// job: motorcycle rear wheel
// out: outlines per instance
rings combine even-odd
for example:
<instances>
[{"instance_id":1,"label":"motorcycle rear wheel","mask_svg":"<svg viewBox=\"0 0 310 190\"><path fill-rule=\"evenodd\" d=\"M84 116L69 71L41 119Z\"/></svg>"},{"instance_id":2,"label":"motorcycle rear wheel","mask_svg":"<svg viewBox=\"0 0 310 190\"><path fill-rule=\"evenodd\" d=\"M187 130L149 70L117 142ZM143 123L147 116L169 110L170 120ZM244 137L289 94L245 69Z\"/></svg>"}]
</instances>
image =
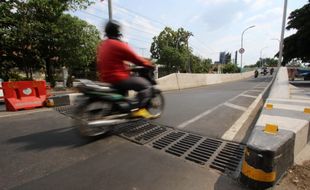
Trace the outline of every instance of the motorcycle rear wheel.
<instances>
[{"instance_id":1,"label":"motorcycle rear wheel","mask_svg":"<svg viewBox=\"0 0 310 190\"><path fill-rule=\"evenodd\" d=\"M109 132L111 129L110 127L92 127L88 126L89 122L98 120L110 114L112 107L112 103L108 102L98 101L86 101L77 108L76 117L77 115L76 121L76 125L78 129L79 134L83 137L86 138L92 138L100 136L105 134Z\"/></svg>"}]
</instances>

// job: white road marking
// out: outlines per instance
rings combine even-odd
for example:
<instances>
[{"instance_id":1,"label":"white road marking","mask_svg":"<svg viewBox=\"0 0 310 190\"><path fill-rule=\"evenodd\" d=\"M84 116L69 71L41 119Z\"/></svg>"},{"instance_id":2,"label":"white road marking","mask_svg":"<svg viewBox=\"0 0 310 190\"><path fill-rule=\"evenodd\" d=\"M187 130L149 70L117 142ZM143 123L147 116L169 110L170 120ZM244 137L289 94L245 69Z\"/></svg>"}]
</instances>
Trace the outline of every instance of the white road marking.
<instances>
[{"instance_id":1,"label":"white road marking","mask_svg":"<svg viewBox=\"0 0 310 190\"><path fill-rule=\"evenodd\" d=\"M248 109L246 107L242 106L241 106L227 102L223 104L226 106L234 109L235 109L243 111L246 111Z\"/></svg>"},{"instance_id":2,"label":"white road marking","mask_svg":"<svg viewBox=\"0 0 310 190\"><path fill-rule=\"evenodd\" d=\"M240 96L248 97L252 98L256 98L256 96L254 96L246 94L241 94Z\"/></svg>"},{"instance_id":3,"label":"white road marking","mask_svg":"<svg viewBox=\"0 0 310 190\"><path fill-rule=\"evenodd\" d=\"M262 98L263 94L268 87L271 86L272 83L270 82L260 94L256 97L253 96L253 98L256 98L253 102L249 107L241 116L222 136L221 139L232 141L236 136L240 130L244 125L244 124L248 119L252 113L257 107Z\"/></svg>"},{"instance_id":4,"label":"white road marking","mask_svg":"<svg viewBox=\"0 0 310 190\"><path fill-rule=\"evenodd\" d=\"M220 104L216 106L211 109L207 110L199 115L198 115L195 117L189 120L184 122L177 126L177 128L184 128L188 126L188 125L197 121L203 117L209 114L216 109L223 105L225 103L221 103L223 104Z\"/></svg>"},{"instance_id":5,"label":"white road marking","mask_svg":"<svg viewBox=\"0 0 310 190\"><path fill-rule=\"evenodd\" d=\"M232 141L242 127L245 122L249 117L252 112L255 108L257 104L258 104L262 97L262 94L260 94L253 102L249 107L247 111L245 111L242 115L227 131L222 135L221 139Z\"/></svg>"},{"instance_id":6,"label":"white road marking","mask_svg":"<svg viewBox=\"0 0 310 190\"><path fill-rule=\"evenodd\" d=\"M249 90L247 91L258 92L262 92L262 90Z\"/></svg>"},{"instance_id":7,"label":"white road marking","mask_svg":"<svg viewBox=\"0 0 310 190\"><path fill-rule=\"evenodd\" d=\"M184 128L193 123L197 121L206 116L218 108L222 106L226 103L231 101L239 97L240 96L245 96L244 93L249 92L247 91L249 90L245 91L234 97L228 100L227 101L220 104L196 116L191 119L184 122L178 125L177 128L181 128L180 129ZM257 87L263 83L264 82L260 82L260 83L254 86L253 89ZM251 97L255 98L257 97L253 96Z\"/></svg>"},{"instance_id":8,"label":"white road marking","mask_svg":"<svg viewBox=\"0 0 310 190\"><path fill-rule=\"evenodd\" d=\"M237 98L247 91L245 91L236 96L228 100L227 101L220 104L208 110L207 110L204 112L189 120L184 122L177 126L177 128L181 128L180 129L187 127L189 124L193 123L206 116L216 109L222 106L226 103L231 101Z\"/></svg>"}]
</instances>

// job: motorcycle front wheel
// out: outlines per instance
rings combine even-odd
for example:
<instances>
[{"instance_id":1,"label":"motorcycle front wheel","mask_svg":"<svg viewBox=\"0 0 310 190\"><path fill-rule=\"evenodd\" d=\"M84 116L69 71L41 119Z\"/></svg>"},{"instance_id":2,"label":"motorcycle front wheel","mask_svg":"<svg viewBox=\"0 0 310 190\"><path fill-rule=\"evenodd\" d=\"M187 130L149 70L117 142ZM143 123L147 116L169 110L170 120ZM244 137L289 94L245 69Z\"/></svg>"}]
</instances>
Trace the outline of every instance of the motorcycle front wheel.
<instances>
[{"instance_id":1,"label":"motorcycle front wheel","mask_svg":"<svg viewBox=\"0 0 310 190\"><path fill-rule=\"evenodd\" d=\"M157 118L161 116L163 112L165 104L165 102L164 98L162 94L159 90L156 90L153 95L147 107L147 110L151 113L153 117L152 117L153 119Z\"/></svg>"}]
</instances>

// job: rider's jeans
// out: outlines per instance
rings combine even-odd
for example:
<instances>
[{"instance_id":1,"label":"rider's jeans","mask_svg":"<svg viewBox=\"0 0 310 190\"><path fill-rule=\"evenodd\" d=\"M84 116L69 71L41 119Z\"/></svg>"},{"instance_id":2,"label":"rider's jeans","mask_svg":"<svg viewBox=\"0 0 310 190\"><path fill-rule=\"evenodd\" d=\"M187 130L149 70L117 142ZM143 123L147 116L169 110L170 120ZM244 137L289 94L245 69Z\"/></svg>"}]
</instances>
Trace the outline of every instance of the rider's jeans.
<instances>
[{"instance_id":1,"label":"rider's jeans","mask_svg":"<svg viewBox=\"0 0 310 190\"><path fill-rule=\"evenodd\" d=\"M113 85L113 87L122 91L134 90L134 91L138 92L137 96L139 101L139 103L138 107L145 107L147 103L151 97L152 90L152 86L150 82L144 78L140 77L135 77L133 76L129 78L118 83Z\"/></svg>"}]
</instances>

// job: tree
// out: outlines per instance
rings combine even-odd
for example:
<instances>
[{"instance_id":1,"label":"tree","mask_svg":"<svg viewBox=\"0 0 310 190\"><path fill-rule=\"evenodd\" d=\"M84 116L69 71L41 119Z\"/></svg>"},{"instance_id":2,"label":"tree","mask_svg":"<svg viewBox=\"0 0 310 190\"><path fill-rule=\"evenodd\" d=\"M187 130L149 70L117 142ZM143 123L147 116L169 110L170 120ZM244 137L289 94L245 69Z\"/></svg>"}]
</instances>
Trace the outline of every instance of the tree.
<instances>
[{"instance_id":1,"label":"tree","mask_svg":"<svg viewBox=\"0 0 310 190\"><path fill-rule=\"evenodd\" d=\"M283 56L283 60L282 65L284 65L294 59L299 59L305 62L309 62L310 60L310 45L309 47L310 41L310 0L309 3L308 3L301 8L294 11L290 14L287 28L289 30L293 29L297 30L297 32L289 37L285 38L284 43Z\"/></svg>"},{"instance_id":2,"label":"tree","mask_svg":"<svg viewBox=\"0 0 310 190\"><path fill-rule=\"evenodd\" d=\"M185 71L189 71L190 68L189 63L191 54L192 54L190 49L188 46L188 41L189 37L193 35L193 34L187 31L186 32L183 28L179 28L176 32L167 26L159 35L153 38L153 42L150 49L151 57L158 60L158 64L164 65L168 72Z\"/></svg>"},{"instance_id":3,"label":"tree","mask_svg":"<svg viewBox=\"0 0 310 190\"><path fill-rule=\"evenodd\" d=\"M266 66L269 67L277 67L278 60L273 58L263 58L257 61L255 66L258 67Z\"/></svg>"},{"instance_id":4,"label":"tree","mask_svg":"<svg viewBox=\"0 0 310 190\"><path fill-rule=\"evenodd\" d=\"M58 52L58 61L61 65L59 66L65 66L69 68L69 73L74 76L86 78L92 77L96 77L95 72L96 68L96 48L100 40L100 34L94 25L90 25L86 22L70 15L66 14L61 16L57 24L59 28L59 33L60 33L57 46L59 47ZM95 76L90 76L94 74Z\"/></svg>"},{"instance_id":5,"label":"tree","mask_svg":"<svg viewBox=\"0 0 310 190\"><path fill-rule=\"evenodd\" d=\"M212 60L210 59L204 59L200 57L194 56L193 55L192 67L192 71L195 73L208 73L212 67Z\"/></svg>"},{"instance_id":6,"label":"tree","mask_svg":"<svg viewBox=\"0 0 310 190\"><path fill-rule=\"evenodd\" d=\"M19 7L21 3L17 0L7 0L9 1L1 2L0 5L0 59L0 78L3 78L4 80L8 80L10 74L10 70L16 66L15 62L15 58L17 57L14 53L14 49L16 41L14 37L15 34L16 36L16 30L15 30L18 26L18 22L16 22L18 19L17 14L13 14L15 13L11 10L18 10Z\"/></svg>"},{"instance_id":7,"label":"tree","mask_svg":"<svg viewBox=\"0 0 310 190\"><path fill-rule=\"evenodd\" d=\"M94 62L95 43L97 45L99 38L99 33L94 27L89 25L85 22L62 13L70 9L84 8L89 5L91 1L87 0L55 0L51 1L45 0L30 0L26 1L12 0L6 0L0 4L1 11L0 16L0 46L0 61L1 65L0 77L8 78L9 73L13 67L17 67L24 71L28 78L32 78L32 72L37 69L44 68L48 82L54 82L54 68L64 65L73 65L90 64Z\"/></svg>"},{"instance_id":8,"label":"tree","mask_svg":"<svg viewBox=\"0 0 310 190\"><path fill-rule=\"evenodd\" d=\"M229 63L230 64L225 64L223 67L223 73L239 73L240 71L240 69L237 65Z\"/></svg>"}]
</instances>

